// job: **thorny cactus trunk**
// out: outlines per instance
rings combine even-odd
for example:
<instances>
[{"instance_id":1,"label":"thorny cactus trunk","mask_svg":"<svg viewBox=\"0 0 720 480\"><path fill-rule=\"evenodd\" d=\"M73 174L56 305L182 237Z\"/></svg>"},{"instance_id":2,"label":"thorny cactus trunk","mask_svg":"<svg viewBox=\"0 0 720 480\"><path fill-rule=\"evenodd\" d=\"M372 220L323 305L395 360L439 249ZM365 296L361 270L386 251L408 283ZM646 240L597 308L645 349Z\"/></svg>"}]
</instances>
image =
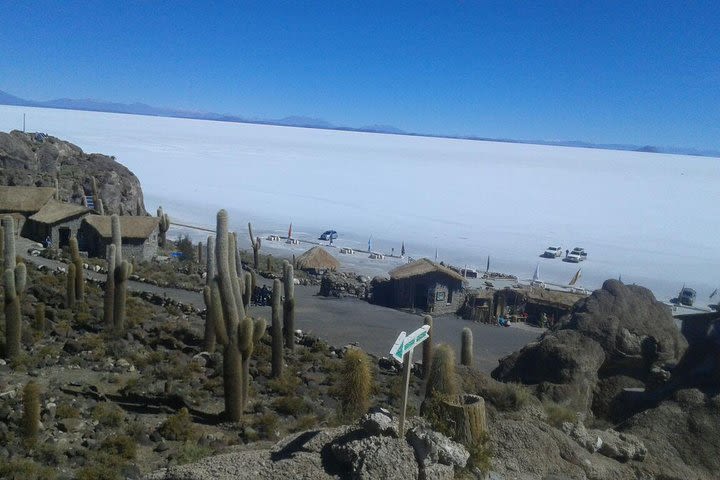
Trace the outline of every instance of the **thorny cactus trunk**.
<instances>
[{"instance_id":1,"label":"thorny cactus trunk","mask_svg":"<svg viewBox=\"0 0 720 480\"><path fill-rule=\"evenodd\" d=\"M35 307L34 328L39 332L44 332L46 328L46 305L43 303L37 303Z\"/></svg>"},{"instance_id":2,"label":"thorny cactus trunk","mask_svg":"<svg viewBox=\"0 0 720 480\"><path fill-rule=\"evenodd\" d=\"M255 271L259 271L259 265L260 261L259 257L259 253L261 246L261 240L259 236L255 237L252 230L252 226L249 221L248 226L250 241L252 246L254 258L254 267Z\"/></svg>"},{"instance_id":3,"label":"thorny cactus trunk","mask_svg":"<svg viewBox=\"0 0 720 480\"><path fill-rule=\"evenodd\" d=\"M428 333L428 339L423 343L422 356L422 364L423 378L426 379L428 378L432 362L432 355L433 349L432 345L433 327L433 321L432 316L428 315L424 315L424 325L430 326Z\"/></svg>"},{"instance_id":4,"label":"thorny cactus trunk","mask_svg":"<svg viewBox=\"0 0 720 480\"><path fill-rule=\"evenodd\" d=\"M243 303L246 309L250 306L253 290L253 280L251 272L248 271L244 273L244 286L243 299Z\"/></svg>"},{"instance_id":5,"label":"thorny cactus trunk","mask_svg":"<svg viewBox=\"0 0 720 480\"><path fill-rule=\"evenodd\" d=\"M473 336L472 332L469 328L465 327L462 331L461 338L461 364L465 366L471 366L473 361Z\"/></svg>"},{"instance_id":6,"label":"thorny cactus trunk","mask_svg":"<svg viewBox=\"0 0 720 480\"><path fill-rule=\"evenodd\" d=\"M2 221L4 237L4 269L3 278L6 345L5 350L7 359L11 359L17 356L21 351L21 314L20 301L26 287L27 271L24 263L16 264L15 249L14 222L11 217L5 216Z\"/></svg>"},{"instance_id":7,"label":"thorny cactus trunk","mask_svg":"<svg viewBox=\"0 0 720 480\"><path fill-rule=\"evenodd\" d=\"M114 322L113 317L114 309L115 287L114 274L116 266L116 246L112 244L108 247L107 258L107 271L104 295L104 322L107 327L114 327Z\"/></svg>"},{"instance_id":8,"label":"thorny cactus trunk","mask_svg":"<svg viewBox=\"0 0 720 480\"><path fill-rule=\"evenodd\" d=\"M216 338L215 331L217 322L222 321L222 317L218 318L222 308L218 289L218 285L216 277L217 273L215 263L215 237L209 236L207 240L207 246L206 263L207 261L206 285L203 290L203 294L206 307L206 317L204 333L204 350L210 352L215 352Z\"/></svg>"},{"instance_id":9,"label":"thorny cactus trunk","mask_svg":"<svg viewBox=\"0 0 720 480\"><path fill-rule=\"evenodd\" d=\"M273 284L271 305L272 307L272 318L271 316L272 325L272 378L278 378L282 376L283 365L284 361L283 354L283 332L280 314L281 305L280 304L282 293L282 284L279 279L274 279Z\"/></svg>"},{"instance_id":10,"label":"thorny cactus trunk","mask_svg":"<svg viewBox=\"0 0 720 480\"><path fill-rule=\"evenodd\" d=\"M283 306L283 329L285 337L285 346L292 351L295 347L294 326L294 311L295 307L294 292L294 270L292 265L285 261L283 265L284 275L284 288L285 298Z\"/></svg>"},{"instance_id":11,"label":"thorny cactus trunk","mask_svg":"<svg viewBox=\"0 0 720 480\"><path fill-rule=\"evenodd\" d=\"M237 274L233 277L232 273L235 269L232 237L228 231L228 219L226 210L220 210L217 215L216 244L216 262L218 286L222 309L222 321L217 322L217 340L224 345L223 354L223 370L225 413L229 421L240 421L243 412L242 397L242 358L238 343L238 329L241 318L245 319L245 313L242 302Z\"/></svg>"},{"instance_id":12,"label":"thorny cactus trunk","mask_svg":"<svg viewBox=\"0 0 720 480\"><path fill-rule=\"evenodd\" d=\"M80 256L77 237L72 237L70 240L70 248L72 263L75 267L75 278L74 276L75 285L74 292L76 300L82 301L84 298L84 273L82 260Z\"/></svg>"},{"instance_id":13,"label":"thorny cactus trunk","mask_svg":"<svg viewBox=\"0 0 720 480\"><path fill-rule=\"evenodd\" d=\"M169 228L169 219L168 215L164 213L162 207L158 207L157 212L157 216L159 219L159 234L158 239L160 247L164 247L166 242L166 234Z\"/></svg>"},{"instance_id":14,"label":"thorny cactus trunk","mask_svg":"<svg viewBox=\"0 0 720 480\"><path fill-rule=\"evenodd\" d=\"M122 236L119 215L112 215L111 219L112 235L113 243L115 247L115 264L112 272L108 271L108 276L113 274L114 278L113 319L113 327L116 333L123 333L125 328L126 305L127 291L127 280L132 272L132 268L131 264L122 258Z\"/></svg>"},{"instance_id":15,"label":"thorny cactus trunk","mask_svg":"<svg viewBox=\"0 0 720 480\"><path fill-rule=\"evenodd\" d=\"M75 308L76 292L75 290L76 286L76 275L77 277L76 267L74 263L70 263L67 270L66 293L66 308L71 309Z\"/></svg>"}]
</instances>

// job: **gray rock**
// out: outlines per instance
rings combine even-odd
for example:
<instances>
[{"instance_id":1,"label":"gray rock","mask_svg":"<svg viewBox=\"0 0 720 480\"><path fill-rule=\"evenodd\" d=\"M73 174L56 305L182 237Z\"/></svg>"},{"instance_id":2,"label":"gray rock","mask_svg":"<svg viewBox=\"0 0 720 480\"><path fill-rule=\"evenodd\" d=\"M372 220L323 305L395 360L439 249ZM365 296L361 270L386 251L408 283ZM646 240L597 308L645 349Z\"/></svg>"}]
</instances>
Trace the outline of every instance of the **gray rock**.
<instances>
[{"instance_id":1,"label":"gray rock","mask_svg":"<svg viewBox=\"0 0 720 480\"><path fill-rule=\"evenodd\" d=\"M420 480L452 480L455 478L454 469L452 466L440 464L432 464L424 467L421 471L420 476Z\"/></svg>"},{"instance_id":2,"label":"gray rock","mask_svg":"<svg viewBox=\"0 0 720 480\"><path fill-rule=\"evenodd\" d=\"M66 418L58 421L58 430L65 432L77 432L83 429L85 423L81 419L75 418Z\"/></svg>"},{"instance_id":3,"label":"gray rock","mask_svg":"<svg viewBox=\"0 0 720 480\"><path fill-rule=\"evenodd\" d=\"M646 456L647 450L643 442L634 435L625 433L618 432L612 429L602 431L594 430L589 431L590 434L599 436L602 440L602 444L598 450L600 454L617 460L621 462L626 462L630 460L642 461Z\"/></svg>"},{"instance_id":4,"label":"gray rock","mask_svg":"<svg viewBox=\"0 0 720 480\"><path fill-rule=\"evenodd\" d=\"M350 468L352 479L357 480L392 479L399 480L418 480L418 467L413 450L405 440L388 437L379 437L375 436L361 439L342 444L333 444L331 450L336 459Z\"/></svg>"},{"instance_id":5,"label":"gray rock","mask_svg":"<svg viewBox=\"0 0 720 480\"><path fill-rule=\"evenodd\" d=\"M398 436L398 427L397 423L393 421L391 413L387 410L382 408L379 408L374 411L365 415L360 421L360 427L371 435L375 435Z\"/></svg>"},{"instance_id":6,"label":"gray rock","mask_svg":"<svg viewBox=\"0 0 720 480\"><path fill-rule=\"evenodd\" d=\"M440 433L423 426L416 426L407 432L406 439L413 448L418 462L426 466L435 463L439 463L460 468L464 468L469 457L469 453L464 446L451 440L444 435Z\"/></svg>"},{"instance_id":7,"label":"gray rock","mask_svg":"<svg viewBox=\"0 0 720 480\"><path fill-rule=\"evenodd\" d=\"M581 446L591 453L594 453L602 447L603 441L601 437L593 432L594 433L588 432L584 425L580 422L570 423L572 422L565 422L562 426L562 431L573 439Z\"/></svg>"}]
</instances>

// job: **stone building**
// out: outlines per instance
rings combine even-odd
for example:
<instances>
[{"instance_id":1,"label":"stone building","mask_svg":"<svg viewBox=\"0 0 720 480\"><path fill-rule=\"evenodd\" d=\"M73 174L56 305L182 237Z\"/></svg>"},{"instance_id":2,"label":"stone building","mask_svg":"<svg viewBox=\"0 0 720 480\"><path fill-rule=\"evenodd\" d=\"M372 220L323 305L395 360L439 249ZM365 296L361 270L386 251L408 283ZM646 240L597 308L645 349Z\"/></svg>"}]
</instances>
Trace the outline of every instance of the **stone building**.
<instances>
[{"instance_id":1,"label":"stone building","mask_svg":"<svg viewBox=\"0 0 720 480\"><path fill-rule=\"evenodd\" d=\"M10 215L16 220L16 231L24 235L24 228L27 218L36 213L55 195L55 189L50 187L5 186L0 186L0 215Z\"/></svg>"},{"instance_id":2,"label":"stone building","mask_svg":"<svg viewBox=\"0 0 720 480\"><path fill-rule=\"evenodd\" d=\"M27 237L41 243L45 244L47 238L50 238L52 247L61 248L69 245L70 238L74 236L78 236L79 243L82 238L78 235L83 218L92 213L90 209L81 205L71 204L58 202L54 200L50 200L36 213L29 218L25 226L23 234Z\"/></svg>"},{"instance_id":3,"label":"stone building","mask_svg":"<svg viewBox=\"0 0 720 480\"><path fill-rule=\"evenodd\" d=\"M123 259L130 260L134 258L139 261L150 260L157 255L159 227L158 218L146 216L119 216L122 238L122 251ZM87 251L89 257L106 257L107 247L112 243L111 216L89 215L83 221L79 231L79 241L81 250Z\"/></svg>"},{"instance_id":4,"label":"stone building","mask_svg":"<svg viewBox=\"0 0 720 480\"><path fill-rule=\"evenodd\" d=\"M439 315L457 312L464 301L464 289L465 279L458 273L449 268L424 258L396 268L389 272L390 276L387 299L390 307L399 308L412 308Z\"/></svg>"}]
</instances>

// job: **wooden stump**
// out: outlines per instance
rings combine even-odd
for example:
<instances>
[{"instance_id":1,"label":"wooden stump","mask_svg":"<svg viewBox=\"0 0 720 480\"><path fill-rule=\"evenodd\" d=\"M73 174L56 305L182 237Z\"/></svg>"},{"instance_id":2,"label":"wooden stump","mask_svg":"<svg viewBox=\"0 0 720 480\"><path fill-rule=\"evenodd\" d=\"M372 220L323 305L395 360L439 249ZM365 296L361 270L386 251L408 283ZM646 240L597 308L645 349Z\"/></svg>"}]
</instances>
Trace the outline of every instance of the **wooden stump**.
<instances>
[{"instance_id":1,"label":"wooden stump","mask_svg":"<svg viewBox=\"0 0 720 480\"><path fill-rule=\"evenodd\" d=\"M487 430L487 423L485 403L483 398L479 396L470 394L459 395L457 402L443 401L441 404L441 415L447 422L454 433L453 439L465 445L473 445L479 442L484 434Z\"/></svg>"}]
</instances>

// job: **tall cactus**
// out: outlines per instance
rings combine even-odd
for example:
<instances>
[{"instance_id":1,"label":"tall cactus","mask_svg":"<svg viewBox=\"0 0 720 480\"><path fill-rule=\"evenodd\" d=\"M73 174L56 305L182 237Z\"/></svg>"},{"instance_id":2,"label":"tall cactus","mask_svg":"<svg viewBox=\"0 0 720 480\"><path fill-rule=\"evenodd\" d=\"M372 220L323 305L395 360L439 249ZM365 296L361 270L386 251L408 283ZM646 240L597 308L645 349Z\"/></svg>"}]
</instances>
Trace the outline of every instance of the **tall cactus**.
<instances>
[{"instance_id":1,"label":"tall cactus","mask_svg":"<svg viewBox=\"0 0 720 480\"><path fill-rule=\"evenodd\" d=\"M125 328L126 305L127 293L127 281L132 271L132 266L128 261L123 260L122 247L122 234L119 216L115 214L111 217L112 240L115 247L115 259L113 271L108 271L108 276L113 275L114 288L113 305L113 316L112 314L113 328L116 333L122 333Z\"/></svg>"},{"instance_id":2,"label":"tall cactus","mask_svg":"<svg viewBox=\"0 0 720 480\"><path fill-rule=\"evenodd\" d=\"M158 238L160 247L164 247L166 242L166 234L169 228L169 224L170 224L168 215L164 213L161 205L157 210L157 216L159 219L159 234Z\"/></svg>"},{"instance_id":3,"label":"tall cactus","mask_svg":"<svg viewBox=\"0 0 720 480\"><path fill-rule=\"evenodd\" d=\"M112 244L108 246L107 259L107 271L104 295L104 324L109 328L113 327L114 323L113 317L114 309L115 287L114 274L116 266L116 244Z\"/></svg>"},{"instance_id":4,"label":"tall cactus","mask_svg":"<svg viewBox=\"0 0 720 480\"><path fill-rule=\"evenodd\" d=\"M84 272L82 260L80 256L77 237L72 237L70 240L70 247L72 263L75 265L75 289L74 291L76 300L82 301L84 298Z\"/></svg>"},{"instance_id":5,"label":"tall cactus","mask_svg":"<svg viewBox=\"0 0 720 480\"><path fill-rule=\"evenodd\" d=\"M206 316L203 347L205 351L212 352L215 350L216 340L216 326L217 322L222 320L221 316L218 320L218 314L220 314L221 307L217 293L218 286L216 276L217 275L215 263L215 240L213 236L208 236L207 242L206 265L207 263L206 283L203 292L206 308Z\"/></svg>"},{"instance_id":6,"label":"tall cactus","mask_svg":"<svg viewBox=\"0 0 720 480\"><path fill-rule=\"evenodd\" d=\"M294 327L295 308L294 289L294 272L293 265L286 261L283 264L283 270L284 274L283 278L284 284L284 290L285 298L283 306L283 327L285 338L285 345L288 349L293 350L295 346Z\"/></svg>"},{"instance_id":7,"label":"tall cactus","mask_svg":"<svg viewBox=\"0 0 720 480\"><path fill-rule=\"evenodd\" d=\"M0 227L0 252L4 252L4 245L5 241L4 230L5 230L1 225ZM3 261L4 263L4 259L3 257Z\"/></svg>"},{"instance_id":8,"label":"tall cactus","mask_svg":"<svg viewBox=\"0 0 720 480\"><path fill-rule=\"evenodd\" d=\"M217 215L216 240L216 261L218 289L222 307L222 322L217 322L217 341L224 345L223 354L223 374L225 413L229 421L240 421L243 412L242 397L242 359L238 342L240 318L245 318L245 314L241 299L236 299L241 295L237 275L231 275L235 270L232 237L228 231L228 218L226 210L220 210Z\"/></svg>"},{"instance_id":9,"label":"tall cactus","mask_svg":"<svg viewBox=\"0 0 720 480\"><path fill-rule=\"evenodd\" d=\"M3 252L4 258L4 268L14 270L16 265L15 237L14 230L14 221L12 217L7 215L2 218L2 224L4 236L4 248Z\"/></svg>"},{"instance_id":10,"label":"tall cactus","mask_svg":"<svg viewBox=\"0 0 720 480\"><path fill-rule=\"evenodd\" d=\"M6 328L6 359L12 359L21 352L21 315L20 300L25 290L27 279L27 271L24 263L16 264L15 247L14 222L11 216L5 216L2 220L4 239L4 272L3 276L4 292L4 309Z\"/></svg>"},{"instance_id":11,"label":"tall cactus","mask_svg":"<svg viewBox=\"0 0 720 480\"><path fill-rule=\"evenodd\" d=\"M259 270L259 265L260 261L259 257L259 253L261 246L261 240L259 236L255 237L252 230L252 226L250 222L248 222L248 228L250 240L252 246L254 259L254 268L256 271Z\"/></svg>"},{"instance_id":12,"label":"tall cactus","mask_svg":"<svg viewBox=\"0 0 720 480\"><path fill-rule=\"evenodd\" d=\"M37 331L43 333L46 329L46 305L40 302L36 304L35 308L34 327Z\"/></svg>"},{"instance_id":13,"label":"tall cactus","mask_svg":"<svg viewBox=\"0 0 720 480\"><path fill-rule=\"evenodd\" d=\"M243 303L246 309L249 308L251 301L254 288L254 283L251 271L245 271L244 274L244 284L243 299Z\"/></svg>"},{"instance_id":14,"label":"tall cactus","mask_svg":"<svg viewBox=\"0 0 720 480\"><path fill-rule=\"evenodd\" d=\"M280 302L282 294L282 282L278 279L274 279L273 283L271 307L272 311L272 377L277 378L281 377L284 363L283 352L283 335L282 324L280 314Z\"/></svg>"},{"instance_id":15,"label":"tall cactus","mask_svg":"<svg viewBox=\"0 0 720 480\"><path fill-rule=\"evenodd\" d=\"M473 335L471 330L467 327L462 329L461 340L461 364L467 366L471 366L473 362Z\"/></svg>"},{"instance_id":16,"label":"tall cactus","mask_svg":"<svg viewBox=\"0 0 720 480\"><path fill-rule=\"evenodd\" d=\"M92 192L93 200L96 212L101 215L104 215L104 210L101 198L100 197L99 189L98 187L97 180L93 175L92 180Z\"/></svg>"},{"instance_id":17,"label":"tall cactus","mask_svg":"<svg viewBox=\"0 0 720 480\"><path fill-rule=\"evenodd\" d=\"M432 362L432 357L433 347L432 343L433 329L433 318L429 315L424 315L424 324L430 327L427 340L423 343L422 356L422 364L423 378L426 379L428 378Z\"/></svg>"},{"instance_id":18,"label":"tall cactus","mask_svg":"<svg viewBox=\"0 0 720 480\"><path fill-rule=\"evenodd\" d=\"M27 275L25 265L21 262L12 269L6 268L3 276L4 290L4 309L6 328L6 358L9 360L17 356L21 350L21 316L20 299L25 288Z\"/></svg>"},{"instance_id":19,"label":"tall cactus","mask_svg":"<svg viewBox=\"0 0 720 480\"><path fill-rule=\"evenodd\" d=\"M238 341L241 342L239 346L242 358L242 380L241 401L242 409L245 410L248 400L250 375L249 370L250 359L254 350L254 345L263 337L266 330L266 322L263 318L253 319L247 316L241 323Z\"/></svg>"},{"instance_id":20,"label":"tall cactus","mask_svg":"<svg viewBox=\"0 0 720 480\"><path fill-rule=\"evenodd\" d=\"M198 242L197 249L197 260L198 264L202 264L203 260L203 246L202 242Z\"/></svg>"},{"instance_id":21,"label":"tall cactus","mask_svg":"<svg viewBox=\"0 0 720 480\"><path fill-rule=\"evenodd\" d=\"M436 397L445 399L452 398L459 393L459 389L456 371L455 354L452 348L448 345L442 344L437 347L434 352L429 377L426 386L426 399Z\"/></svg>"},{"instance_id":22,"label":"tall cactus","mask_svg":"<svg viewBox=\"0 0 720 480\"><path fill-rule=\"evenodd\" d=\"M105 215L104 205L102 199L98 199L95 204L95 206L96 210L99 215Z\"/></svg>"},{"instance_id":23,"label":"tall cactus","mask_svg":"<svg viewBox=\"0 0 720 480\"><path fill-rule=\"evenodd\" d=\"M65 302L66 308L72 309L75 307L76 295L76 275L77 277L76 267L74 263L70 263L67 269L66 296L66 300Z\"/></svg>"}]
</instances>

